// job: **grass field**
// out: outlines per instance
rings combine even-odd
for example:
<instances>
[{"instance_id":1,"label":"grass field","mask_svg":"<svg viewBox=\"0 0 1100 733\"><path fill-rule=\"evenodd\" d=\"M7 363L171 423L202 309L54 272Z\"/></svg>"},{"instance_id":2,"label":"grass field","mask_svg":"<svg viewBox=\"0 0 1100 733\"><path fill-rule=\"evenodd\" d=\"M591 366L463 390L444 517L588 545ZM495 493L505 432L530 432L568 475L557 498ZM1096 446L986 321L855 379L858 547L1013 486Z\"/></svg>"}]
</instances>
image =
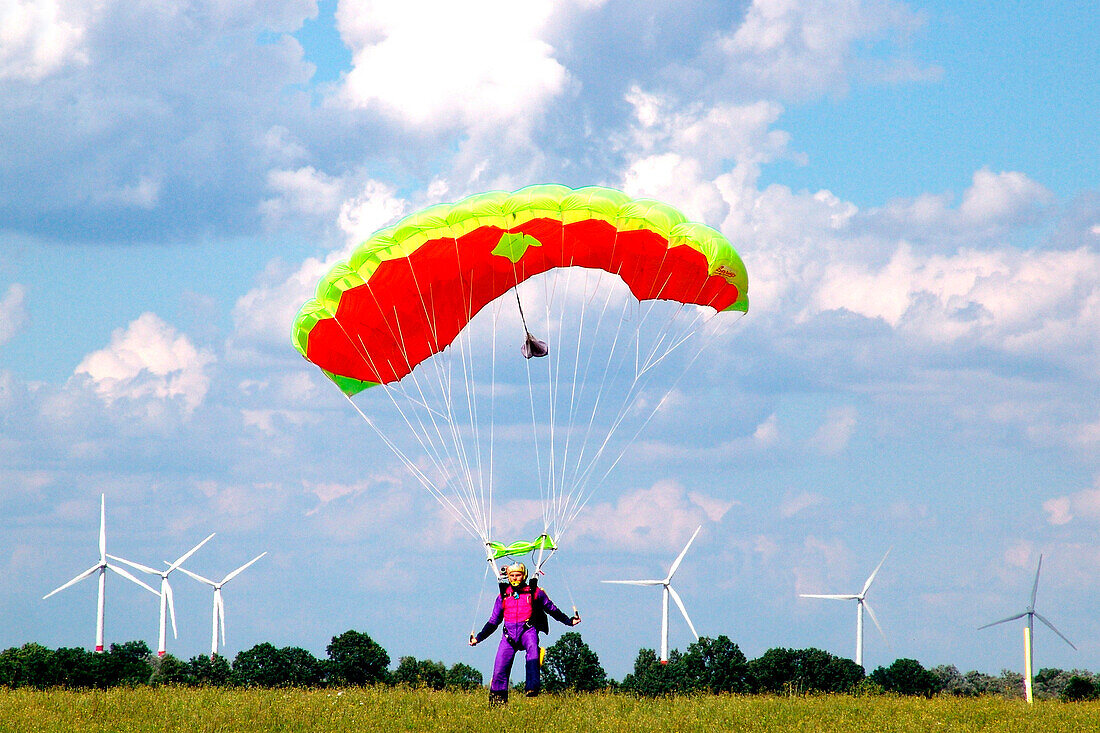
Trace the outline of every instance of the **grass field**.
<instances>
[{"instance_id":1,"label":"grass field","mask_svg":"<svg viewBox=\"0 0 1100 733\"><path fill-rule=\"evenodd\" d=\"M280 731L310 733L317 731L499 731L522 720L523 730L556 733L608 731L681 731L704 730L770 731L1007 731L1100 731L1100 702L1078 703L1040 702L1030 707L1020 700L825 696L815 697L765 697L711 696L648 700L619 695L544 696L531 700L515 696L505 709L489 709L485 693L438 692L385 687L341 690L233 690L143 687L90 692L15 690L0 690L0 730L27 733L42 731L73 733L88 731L208 733L238 731Z\"/></svg>"}]
</instances>

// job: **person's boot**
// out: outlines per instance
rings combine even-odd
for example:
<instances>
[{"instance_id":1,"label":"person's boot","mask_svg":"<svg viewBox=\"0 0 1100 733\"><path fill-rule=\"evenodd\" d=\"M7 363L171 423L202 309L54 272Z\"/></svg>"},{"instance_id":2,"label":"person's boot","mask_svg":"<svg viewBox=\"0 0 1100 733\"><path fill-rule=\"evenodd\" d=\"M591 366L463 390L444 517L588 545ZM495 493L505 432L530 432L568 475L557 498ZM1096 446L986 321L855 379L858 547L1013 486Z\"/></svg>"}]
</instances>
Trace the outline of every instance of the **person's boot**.
<instances>
[{"instance_id":1,"label":"person's boot","mask_svg":"<svg viewBox=\"0 0 1100 733\"><path fill-rule=\"evenodd\" d=\"M526 678L525 695L528 697L538 697L540 690L540 664L538 659L526 661Z\"/></svg>"},{"instance_id":2,"label":"person's boot","mask_svg":"<svg viewBox=\"0 0 1100 733\"><path fill-rule=\"evenodd\" d=\"M490 690L489 695L489 701L490 707L500 707L507 704L508 696L507 690L499 691Z\"/></svg>"}]
</instances>

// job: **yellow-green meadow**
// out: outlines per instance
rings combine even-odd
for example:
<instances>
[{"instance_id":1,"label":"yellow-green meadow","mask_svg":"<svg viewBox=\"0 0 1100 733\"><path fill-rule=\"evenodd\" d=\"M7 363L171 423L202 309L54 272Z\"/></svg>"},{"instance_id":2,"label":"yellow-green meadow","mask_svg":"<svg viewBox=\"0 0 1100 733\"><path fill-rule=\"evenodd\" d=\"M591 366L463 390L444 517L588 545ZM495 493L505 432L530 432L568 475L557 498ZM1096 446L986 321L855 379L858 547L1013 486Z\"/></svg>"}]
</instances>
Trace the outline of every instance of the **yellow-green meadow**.
<instances>
[{"instance_id":1,"label":"yellow-green meadow","mask_svg":"<svg viewBox=\"0 0 1100 733\"><path fill-rule=\"evenodd\" d=\"M1029 706L1021 700L998 698L911 697L830 695L797 697L709 695L647 699L618 694L544 695L534 700L515 695L505 708L489 708L485 691L469 693L380 686L343 689L237 689L162 687L117 688L103 691L0 689L0 727L1 731L77 733L85 731L212 733L218 732L283 731L291 733L386 731L500 731L507 725L522 725L523 729L551 733L610 731L691 731L695 730L880 732L887 731L1075 731L1100 730L1100 702L1072 703L1041 701Z\"/></svg>"}]
</instances>

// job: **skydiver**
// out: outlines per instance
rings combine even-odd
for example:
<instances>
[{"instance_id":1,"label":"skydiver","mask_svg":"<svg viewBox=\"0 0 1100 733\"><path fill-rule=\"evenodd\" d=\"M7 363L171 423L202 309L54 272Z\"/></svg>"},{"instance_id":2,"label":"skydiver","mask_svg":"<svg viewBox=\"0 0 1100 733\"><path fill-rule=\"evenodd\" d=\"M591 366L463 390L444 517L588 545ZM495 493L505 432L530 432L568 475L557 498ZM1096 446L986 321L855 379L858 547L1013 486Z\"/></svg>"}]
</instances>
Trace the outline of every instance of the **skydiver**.
<instances>
[{"instance_id":1,"label":"skydiver","mask_svg":"<svg viewBox=\"0 0 1100 733\"><path fill-rule=\"evenodd\" d=\"M538 696L540 689L540 656L538 632L549 633L547 614L567 626L574 626L580 623L580 617L575 608L571 618L557 608L542 589L538 588L536 578L528 582L526 565L518 562L506 567L507 584L502 583L489 620L477 635L471 634L469 644L474 646L492 634L503 620L504 628L502 638L497 651L489 695L490 704L499 705L507 702L509 677L515 654L521 650L525 650L526 670L525 694L529 697Z\"/></svg>"}]
</instances>

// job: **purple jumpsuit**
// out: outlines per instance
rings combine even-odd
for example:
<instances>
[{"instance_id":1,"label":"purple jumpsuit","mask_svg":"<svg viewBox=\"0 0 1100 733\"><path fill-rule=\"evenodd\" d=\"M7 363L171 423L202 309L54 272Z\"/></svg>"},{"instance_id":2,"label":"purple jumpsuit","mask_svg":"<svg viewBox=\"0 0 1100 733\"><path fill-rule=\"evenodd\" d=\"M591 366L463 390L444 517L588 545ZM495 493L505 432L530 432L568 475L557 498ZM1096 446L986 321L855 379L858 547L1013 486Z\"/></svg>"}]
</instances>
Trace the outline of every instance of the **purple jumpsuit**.
<instances>
[{"instance_id":1,"label":"purple jumpsuit","mask_svg":"<svg viewBox=\"0 0 1100 733\"><path fill-rule=\"evenodd\" d=\"M521 650L525 650L526 670L526 690L529 695L538 694L540 687L539 653L538 632L547 630L545 615L549 615L566 625L573 626L573 621L553 604L543 590L525 584L517 588L509 587L497 597L489 620L475 638L479 642L488 637L503 622L504 630L495 659L494 671L490 686L490 692L506 697L510 673L515 654Z\"/></svg>"}]
</instances>

